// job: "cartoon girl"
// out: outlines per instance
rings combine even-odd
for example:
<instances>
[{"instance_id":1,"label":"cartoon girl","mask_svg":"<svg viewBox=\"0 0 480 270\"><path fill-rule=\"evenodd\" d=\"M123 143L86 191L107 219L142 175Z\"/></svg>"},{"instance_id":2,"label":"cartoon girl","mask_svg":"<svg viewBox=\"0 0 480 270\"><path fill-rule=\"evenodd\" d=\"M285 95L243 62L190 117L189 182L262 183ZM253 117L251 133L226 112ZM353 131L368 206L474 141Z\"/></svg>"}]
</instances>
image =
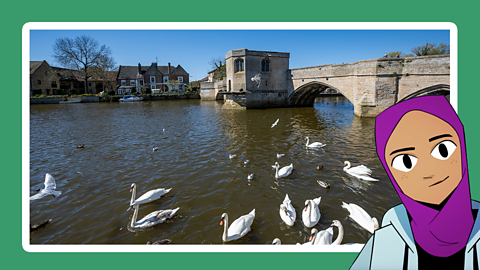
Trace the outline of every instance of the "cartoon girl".
<instances>
[{"instance_id":1,"label":"cartoon girl","mask_svg":"<svg viewBox=\"0 0 480 270\"><path fill-rule=\"evenodd\" d=\"M375 130L377 153L402 203L388 210L382 219L382 227L372 235L350 269L479 269L480 253L478 241L480 237L480 221L476 219L480 203L471 199L469 185L465 140L463 126L453 108L444 96L425 96L404 101L389 108L376 117Z\"/></svg>"}]
</instances>

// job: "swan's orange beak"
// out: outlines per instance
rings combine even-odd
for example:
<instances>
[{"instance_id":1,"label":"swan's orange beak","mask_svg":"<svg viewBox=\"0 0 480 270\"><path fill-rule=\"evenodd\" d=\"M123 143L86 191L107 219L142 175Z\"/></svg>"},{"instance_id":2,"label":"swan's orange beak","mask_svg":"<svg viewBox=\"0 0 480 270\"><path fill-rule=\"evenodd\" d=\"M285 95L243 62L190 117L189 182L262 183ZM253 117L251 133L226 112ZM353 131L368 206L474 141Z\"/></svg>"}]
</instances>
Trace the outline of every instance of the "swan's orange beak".
<instances>
[{"instance_id":1,"label":"swan's orange beak","mask_svg":"<svg viewBox=\"0 0 480 270\"><path fill-rule=\"evenodd\" d=\"M133 188L131 188L130 191L131 193L133 190Z\"/></svg>"},{"instance_id":2,"label":"swan's orange beak","mask_svg":"<svg viewBox=\"0 0 480 270\"><path fill-rule=\"evenodd\" d=\"M304 209L304 211L307 211L308 205L306 205Z\"/></svg>"},{"instance_id":3,"label":"swan's orange beak","mask_svg":"<svg viewBox=\"0 0 480 270\"><path fill-rule=\"evenodd\" d=\"M313 233L309 238L309 242L311 242L313 239Z\"/></svg>"},{"instance_id":4,"label":"swan's orange beak","mask_svg":"<svg viewBox=\"0 0 480 270\"><path fill-rule=\"evenodd\" d=\"M221 220L220 225L223 225L223 220Z\"/></svg>"}]
</instances>

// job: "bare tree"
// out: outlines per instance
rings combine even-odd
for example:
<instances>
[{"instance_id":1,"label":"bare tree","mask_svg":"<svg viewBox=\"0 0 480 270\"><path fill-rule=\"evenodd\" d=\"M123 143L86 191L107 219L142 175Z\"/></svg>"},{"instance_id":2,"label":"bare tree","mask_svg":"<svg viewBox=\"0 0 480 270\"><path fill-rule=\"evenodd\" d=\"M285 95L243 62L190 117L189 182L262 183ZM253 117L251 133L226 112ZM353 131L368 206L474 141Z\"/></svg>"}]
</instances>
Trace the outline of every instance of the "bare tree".
<instances>
[{"instance_id":1,"label":"bare tree","mask_svg":"<svg viewBox=\"0 0 480 270\"><path fill-rule=\"evenodd\" d=\"M56 40L53 46L53 59L60 64L65 67L76 70L81 71L83 76L84 81L85 93L88 93L87 88L88 87L87 83L90 76L92 76L95 71L93 67L98 65L99 61L104 57L109 56L111 53L110 48L104 45L100 46L96 40L88 36L82 36L74 38L60 38Z\"/></svg>"},{"instance_id":2,"label":"bare tree","mask_svg":"<svg viewBox=\"0 0 480 270\"><path fill-rule=\"evenodd\" d=\"M118 67L115 62L113 58L107 55L105 55L99 58L96 68L97 67L98 76L102 79L103 83L103 90L104 92L108 84L114 85L114 83L116 79L113 75L113 71L118 71Z\"/></svg>"}]
</instances>

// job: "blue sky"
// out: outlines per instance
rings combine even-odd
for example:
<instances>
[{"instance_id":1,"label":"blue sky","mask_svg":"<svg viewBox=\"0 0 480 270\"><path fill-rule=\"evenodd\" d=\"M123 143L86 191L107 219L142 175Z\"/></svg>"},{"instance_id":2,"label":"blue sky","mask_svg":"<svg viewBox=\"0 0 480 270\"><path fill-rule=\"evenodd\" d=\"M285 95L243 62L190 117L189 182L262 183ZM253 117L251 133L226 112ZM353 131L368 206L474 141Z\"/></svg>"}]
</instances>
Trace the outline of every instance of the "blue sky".
<instances>
[{"instance_id":1,"label":"blue sky","mask_svg":"<svg viewBox=\"0 0 480 270\"><path fill-rule=\"evenodd\" d=\"M52 58L52 46L57 38L68 37L72 38L82 35L91 36L101 44L110 47L113 56L118 65L149 65L158 58L158 65L167 65L169 61L174 66L181 65L190 75L190 81L197 80L206 77L211 68L208 62L215 57L224 56L229 50L247 48L245 49L284 52L290 53L290 68L295 68L327 64L337 64L382 57L384 53L395 51L402 51L408 55L413 47L425 44L426 40L430 43L444 43L449 44L450 35L449 30L31 30L30 43L30 60L34 61L45 60L52 66L59 66Z\"/></svg>"}]
</instances>

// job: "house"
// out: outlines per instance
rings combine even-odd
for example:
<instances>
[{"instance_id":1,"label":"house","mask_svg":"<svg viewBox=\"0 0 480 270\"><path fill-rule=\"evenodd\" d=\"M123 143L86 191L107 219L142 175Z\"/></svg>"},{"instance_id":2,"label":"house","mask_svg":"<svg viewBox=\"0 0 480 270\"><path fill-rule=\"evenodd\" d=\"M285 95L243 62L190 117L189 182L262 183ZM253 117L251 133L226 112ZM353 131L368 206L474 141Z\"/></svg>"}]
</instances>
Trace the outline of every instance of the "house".
<instances>
[{"instance_id":1,"label":"house","mask_svg":"<svg viewBox=\"0 0 480 270\"><path fill-rule=\"evenodd\" d=\"M64 68L50 66L45 60L41 61L30 61L30 83L31 95L43 94L44 95L64 95L85 94L85 83L82 72ZM90 77L87 82L88 83L87 92L90 94L97 94L104 90L104 84L106 89L113 89L115 86L115 79L117 75L117 71L108 71L103 76L100 74L96 74Z\"/></svg>"},{"instance_id":2,"label":"house","mask_svg":"<svg viewBox=\"0 0 480 270\"><path fill-rule=\"evenodd\" d=\"M185 91L185 87L189 82L189 74L179 65L175 67L168 63L168 66L158 66L156 61L149 66L142 66L139 62L138 66L120 66L117 77L117 93L122 94L136 92L140 92L142 87L146 87L151 93L157 93L175 90Z\"/></svg>"}]
</instances>

